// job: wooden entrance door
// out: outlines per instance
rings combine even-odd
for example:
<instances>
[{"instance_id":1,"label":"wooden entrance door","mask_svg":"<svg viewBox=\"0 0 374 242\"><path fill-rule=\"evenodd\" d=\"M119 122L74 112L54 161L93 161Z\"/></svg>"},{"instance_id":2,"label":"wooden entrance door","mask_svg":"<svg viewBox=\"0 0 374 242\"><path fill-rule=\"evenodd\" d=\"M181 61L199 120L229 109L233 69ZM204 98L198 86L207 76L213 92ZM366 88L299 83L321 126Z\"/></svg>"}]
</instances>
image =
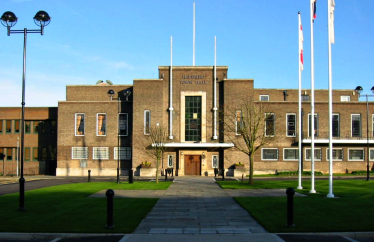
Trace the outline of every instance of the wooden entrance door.
<instances>
[{"instance_id":1,"label":"wooden entrance door","mask_svg":"<svg viewBox=\"0 0 374 242\"><path fill-rule=\"evenodd\" d=\"M201 156L199 155L185 155L185 160L184 158L185 166L185 175L201 175Z\"/></svg>"}]
</instances>

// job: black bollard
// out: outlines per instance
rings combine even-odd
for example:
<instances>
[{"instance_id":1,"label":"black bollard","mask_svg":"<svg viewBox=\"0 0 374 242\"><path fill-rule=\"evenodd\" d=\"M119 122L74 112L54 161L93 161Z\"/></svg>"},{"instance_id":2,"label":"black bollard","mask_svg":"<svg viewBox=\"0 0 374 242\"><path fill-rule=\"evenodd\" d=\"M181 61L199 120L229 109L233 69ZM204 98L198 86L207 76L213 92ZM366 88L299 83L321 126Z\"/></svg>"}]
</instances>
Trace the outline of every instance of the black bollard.
<instances>
[{"instance_id":1,"label":"black bollard","mask_svg":"<svg viewBox=\"0 0 374 242\"><path fill-rule=\"evenodd\" d=\"M222 172L222 181L224 181L224 177L225 169L223 167Z\"/></svg>"},{"instance_id":2,"label":"black bollard","mask_svg":"<svg viewBox=\"0 0 374 242\"><path fill-rule=\"evenodd\" d=\"M293 197L295 193L295 190L293 188L289 188L286 190L287 198L287 227L295 227L294 223L293 222L293 211L294 207L293 202Z\"/></svg>"},{"instance_id":3,"label":"black bollard","mask_svg":"<svg viewBox=\"0 0 374 242\"><path fill-rule=\"evenodd\" d=\"M90 182L91 178L91 170L88 170L88 182Z\"/></svg>"},{"instance_id":4,"label":"black bollard","mask_svg":"<svg viewBox=\"0 0 374 242\"><path fill-rule=\"evenodd\" d=\"M218 168L214 168L214 176L216 177L218 174Z\"/></svg>"},{"instance_id":5,"label":"black bollard","mask_svg":"<svg viewBox=\"0 0 374 242\"><path fill-rule=\"evenodd\" d=\"M165 175L164 173L165 177L165 183L167 180L167 169L165 169Z\"/></svg>"},{"instance_id":6,"label":"black bollard","mask_svg":"<svg viewBox=\"0 0 374 242\"><path fill-rule=\"evenodd\" d=\"M113 190L112 189L108 189L106 192L107 200L107 223L106 227L109 229L110 229L114 228L113 221L113 199L114 195L115 195Z\"/></svg>"},{"instance_id":7,"label":"black bollard","mask_svg":"<svg viewBox=\"0 0 374 242\"><path fill-rule=\"evenodd\" d=\"M133 182L133 171L134 170L130 169L129 174L129 183L132 184Z\"/></svg>"}]
</instances>

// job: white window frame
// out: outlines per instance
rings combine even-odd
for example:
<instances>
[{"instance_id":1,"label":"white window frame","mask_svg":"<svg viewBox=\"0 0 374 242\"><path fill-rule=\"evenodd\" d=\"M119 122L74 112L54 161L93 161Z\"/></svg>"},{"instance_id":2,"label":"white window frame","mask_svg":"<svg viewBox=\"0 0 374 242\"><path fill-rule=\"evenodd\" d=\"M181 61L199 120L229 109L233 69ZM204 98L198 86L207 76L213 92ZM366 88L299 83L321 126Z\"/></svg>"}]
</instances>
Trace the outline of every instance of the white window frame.
<instances>
[{"instance_id":1,"label":"white window frame","mask_svg":"<svg viewBox=\"0 0 374 242\"><path fill-rule=\"evenodd\" d=\"M151 110L144 110L144 135L150 135L151 123ZM149 113L149 120L148 124L149 128L149 132L147 132L147 125L145 124L147 124L146 120L147 122L146 117L147 117L146 113Z\"/></svg>"},{"instance_id":2,"label":"white window frame","mask_svg":"<svg viewBox=\"0 0 374 242\"><path fill-rule=\"evenodd\" d=\"M259 101L270 101L270 95L259 95ZM267 98L267 100L262 100L262 98Z\"/></svg>"},{"instance_id":3,"label":"white window frame","mask_svg":"<svg viewBox=\"0 0 374 242\"><path fill-rule=\"evenodd\" d=\"M261 151L261 160L267 160L278 161L279 159L279 152L278 148L262 148ZM263 155L263 151L266 150L277 150L277 158L275 159L264 159Z\"/></svg>"},{"instance_id":4,"label":"white window frame","mask_svg":"<svg viewBox=\"0 0 374 242\"><path fill-rule=\"evenodd\" d=\"M242 110L236 110L235 113L235 125L236 125L235 127L236 131L236 135L241 135L241 134L238 129L238 119L237 115L239 111L240 113L241 122L243 125L243 119Z\"/></svg>"},{"instance_id":5,"label":"white window frame","mask_svg":"<svg viewBox=\"0 0 374 242\"><path fill-rule=\"evenodd\" d=\"M314 113L314 114L316 118L317 124L315 121L314 124L316 128L316 135L313 137L318 137L319 135L319 117L318 113ZM309 127L310 127L314 130L314 127L311 127L311 120L310 116L311 118L311 113L308 113L308 137L311 137L310 131L311 131Z\"/></svg>"},{"instance_id":6,"label":"white window frame","mask_svg":"<svg viewBox=\"0 0 374 242\"><path fill-rule=\"evenodd\" d=\"M174 156L172 155L168 155L167 166L171 168L175 167L174 166ZM171 166L170 163L170 158L171 160Z\"/></svg>"},{"instance_id":7,"label":"white window frame","mask_svg":"<svg viewBox=\"0 0 374 242\"><path fill-rule=\"evenodd\" d=\"M74 125L75 132L75 136L85 136L85 114L83 113L75 113L75 127ZM77 134L77 115L83 115L83 135Z\"/></svg>"},{"instance_id":8,"label":"white window frame","mask_svg":"<svg viewBox=\"0 0 374 242\"><path fill-rule=\"evenodd\" d=\"M359 138L362 137L362 121L361 114L351 114L351 121L350 125L351 129L351 137L355 138ZM357 115L360 117L360 123L359 132L359 136L353 136L353 131L352 126L353 122L352 124L353 120L353 116L354 116Z\"/></svg>"},{"instance_id":9,"label":"white window frame","mask_svg":"<svg viewBox=\"0 0 374 242\"><path fill-rule=\"evenodd\" d=\"M96 136L106 136L107 134L107 114L105 113L97 113L96 116ZM99 121L98 117L100 116L98 115L105 115L105 124L104 129L105 127L105 134L103 135L99 135L98 125Z\"/></svg>"},{"instance_id":10,"label":"white window frame","mask_svg":"<svg viewBox=\"0 0 374 242\"><path fill-rule=\"evenodd\" d=\"M109 151L109 147L93 147L93 159L96 160L108 160L110 157Z\"/></svg>"},{"instance_id":11,"label":"white window frame","mask_svg":"<svg viewBox=\"0 0 374 242\"><path fill-rule=\"evenodd\" d=\"M365 161L365 152L363 148L349 148L348 151L348 161ZM363 159L350 159L350 151L352 150L361 150L363 154Z\"/></svg>"},{"instance_id":12,"label":"white window frame","mask_svg":"<svg viewBox=\"0 0 374 242\"><path fill-rule=\"evenodd\" d=\"M212 155L212 168L218 168L219 166L219 156L217 155ZM214 160L216 157L216 165L214 164Z\"/></svg>"},{"instance_id":13,"label":"white window frame","mask_svg":"<svg viewBox=\"0 0 374 242\"><path fill-rule=\"evenodd\" d=\"M374 148L369 148L369 159L370 161L374 161L374 159L371 159L371 150L373 150L374 152Z\"/></svg>"},{"instance_id":14,"label":"white window frame","mask_svg":"<svg viewBox=\"0 0 374 242\"><path fill-rule=\"evenodd\" d=\"M118 132L119 136L129 136L128 135L128 113L119 113L118 118ZM126 125L125 131L126 129L126 134L122 134L122 135L120 133L120 124L121 126L120 121L120 116L123 115L127 118L125 118L126 122L125 127Z\"/></svg>"},{"instance_id":15,"label":"white window frame","mask_svg":"<svg viewBox=\"0 0 374 242\"><path fill-rule=\"evenodd\" d=\"M275 113L271 112L267 113L265 113L265 136L268 137L274 137L275 135L275 124L276 120L275 122L276 116L275 118ZM267 135L267 121L268 115L273 115L273 134L271 135Z\"/></svg>"},{"instance_id":16,"label":"white window frame","mask_svg":"<svg viewBox=\"0 0 374 242\"><path fill-rule=\"evenodd\" d=\"M341 95L340 97L340 101L345 102L349 102L350 100L350 96L348 95Z\"/></svg>"},{"instance_id":17,"label":"white window frame","mask_svg":"<svg viewBox=\"0 0 374 242\"><path fill-rule=\"evenodd\" d=\"M299 158L299 153L298 155L299 149L297 148L284 148L283 151L283 160L288 161L297 161ZM296 150L297 152L297 157L294 159L287 159L285 155L286 154L285 150Z\"/></svg>"},{"instance_id":18,"label":"white window frame","mask_svg":"<svg viewBox=\"0 0 374 242\"><path fill-rule=\"evenodd\" d=\"M342 161L344 158L344 152L342 148L333 148L333 152L335 150L340 150L342 151L342 155L341 159L339 159L333 158L333 161ZM329 161L329 156L328 158L329 154L329 148L327 148L326 153L326 160Z\"/></svg>"},{"instance_id":19,"label":"white window frame","mask_svg":"<svg viewBox=\"0 0 374 242\"><path fill-rule=\"evenodd\" d=\"M119 153L120 160L131 160L132 154L132 152L131 147L119 147L119 151L120 155ZM114 159L117 160L118 160L118 147L114 147Z\"/></svg>"},{"instance_id":20,"label":"white window frame","mask_svg":"<svg viewBox=\"0 0 374 242\"><path fill-rule=\"evenodd\" d=\"M71 155L72 153L71 159L75 160L76 159L88 159L88 147L72 147L72 151ZM78 156L79 151L80 152L82 153L82 156Z\"/></svg>"},{"instance_id":21,"label":"white window frame","mask_svg":"<svg viewBox=\"0 0 374 242\"><path fill-rule=\"evenodd\" d=\"M305 148L305 160L310 161L311 159L311 148ZM316 152L316 150L320 150L320 158L317 158L315 153L314 155L314 160L317 161L321 161L322 159L322 155L323 157L322 152L322 148L314 148L314 152ZM307 150L310 150L310 158L307 158Z\"/></svg>"},{"instance_id":22,"label":"white window frame","mask_svg":"<svg viewBox=\"0 0 374 242\"><path fill-rule=\"evenodd\" d=\"M287 113L286 116L286 136L289 137L296 137L297 129L297 117L296 113ZM288 122L289 124L288 120L288 116L290 116L293 115L295 116L295 123L294 121L295 125L294 123L295 129L295 134L293 135L288 135Z\"/></svg>"}]
</instances>

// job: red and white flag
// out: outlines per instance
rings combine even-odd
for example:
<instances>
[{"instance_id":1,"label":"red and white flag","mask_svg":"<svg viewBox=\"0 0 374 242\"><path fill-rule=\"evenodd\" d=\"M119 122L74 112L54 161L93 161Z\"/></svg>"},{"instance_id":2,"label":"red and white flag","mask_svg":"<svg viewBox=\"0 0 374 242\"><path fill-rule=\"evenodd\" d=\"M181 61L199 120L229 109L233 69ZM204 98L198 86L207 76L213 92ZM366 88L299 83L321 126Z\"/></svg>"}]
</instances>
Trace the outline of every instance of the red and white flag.
<instances>
[{"instance_id":1,"label":"red and white flag","mask_svg":"<svg viewBox=\"0 0 374 242\"><path fill-rule=\"evenodd\" d=\"M333 0L329 0L329 25L330 39L330 43L334 44L335 40L334 31L334 15L335 5L335 1Z\"/></svg>"},{"instance_id":2,"label":"red and white flag","mask_svg":"<svg viewBox=\"0 0 374 242\"><path fill-rule=\"evenodd\" d=\"M301 19L301 15L299 11L299 17L298 15L299 19L299 64L300 70L303 70L303 40L304 42L303 35Z\"/></svg>"},{"instance_id":3,"label":"red and white flag","mask_svg":"<svg viewBox=\"0 0 374 242\"><path fill-rule=\"evenodd\" d=\"M316 13L316 4L317 0L311 0L311 1L313 12L312 19L314 23L314 18L315 20L317 16Z\"/></svg>"}]
</instances>

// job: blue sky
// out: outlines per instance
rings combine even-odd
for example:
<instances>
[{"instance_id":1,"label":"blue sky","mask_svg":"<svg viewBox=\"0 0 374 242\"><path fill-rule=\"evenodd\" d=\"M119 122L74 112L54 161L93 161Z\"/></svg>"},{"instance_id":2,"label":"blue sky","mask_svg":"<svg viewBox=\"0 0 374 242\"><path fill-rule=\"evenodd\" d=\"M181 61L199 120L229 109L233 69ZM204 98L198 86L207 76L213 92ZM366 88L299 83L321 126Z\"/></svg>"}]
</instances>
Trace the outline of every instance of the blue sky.
<instances>
[{"instance_id":1,"label":"blue sky","mask_svg":"<svg viewBox=\"0 0 374 242\"><path fill-rule=\"evenodd\" d=\"M11 11L17 15L18 21L14 29L37 29L32 18L38 10L48 11L53 20L45 29L45 35L29 34L27 47L26 106L57 106L57 102L65 99L65 85L95 84L96 80L110 80L115 84L132 84L132 79L147 78L158 78L158 66L170 65L170 37L173 36L173 65L186 66L192 65L193 7L193 0L38 0L1 0L0 13ZM304 34L304 71L302 72L303 88L310 88L310 7L309 0L196 0L196 66L214 65L214 36L217 36L217 65L229 66L228 78L254 78L256 88L265 88L298 89L298 11L301 11ZM374 7L374 0L335 0L335 44L332 49L333 89L354 89L358 84L365 88L364 93L369 93L374 83L374 18L372 14ZM0 41L1 45L0 60L0 106L20 106L21 97L23 34L6 35L6 28L0 25ZM327 0L317 0L317 18L314 24L315 76L315 89L328 89Z\"/></svg>"}]
</instances>

